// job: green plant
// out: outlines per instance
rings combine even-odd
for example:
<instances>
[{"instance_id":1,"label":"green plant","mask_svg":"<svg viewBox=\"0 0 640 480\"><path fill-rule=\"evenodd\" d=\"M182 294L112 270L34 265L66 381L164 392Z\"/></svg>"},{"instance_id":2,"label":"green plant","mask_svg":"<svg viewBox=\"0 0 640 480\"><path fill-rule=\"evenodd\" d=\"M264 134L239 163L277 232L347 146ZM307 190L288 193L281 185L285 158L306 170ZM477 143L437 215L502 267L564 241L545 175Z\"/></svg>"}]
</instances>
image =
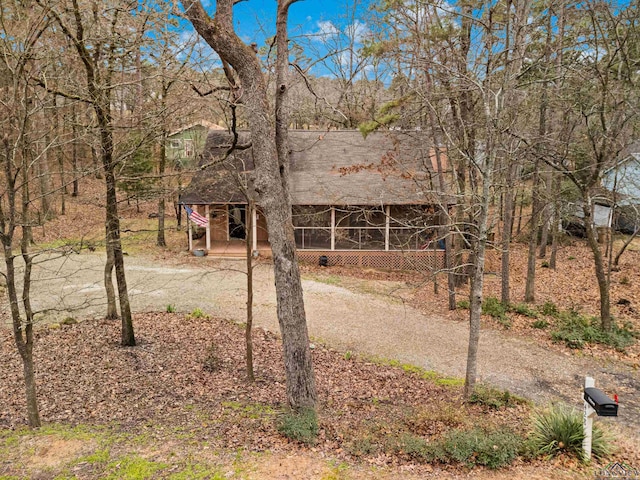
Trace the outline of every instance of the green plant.
<instances>
[{"instance_id":1,"label":"green plant","mask_svg":"<svg viewBox=\"0 0 640 480\"><path fill-rule=\"evenodd\" d=\"M361 456L370 455L378 452L380 448L379 442L375 438L370 435L364 435L364 436L355 438L347 444L347 449L350 454L356 456Z\"/></svg>"},{"instance_id":2,"label":"green plant","mask_svg":"<svg viewBox=\"0 0 640 480\"><path fill-rule=\"evenodd\" d=\"M465 299L461 300L459 300L456 304L457 307L463 309L468 309L470 308L470 304L469 300Z\"/></svg>"},{"instance_id":3,"label":"green plant","mask_svg":"<svg viewBox=\"0 0 640 480\"><path fill-rule=\"evenodd\" d=\"M66 317L59 323L62 325L73 325L78 323L76 319L72 317Z\"/></svg>"},{"instance_id":4,"label":"green plant","mask_svg":"<svg viewBox=\"0 0 640 480\"><path fill-rule=\"evenodd\" d=\"M622 285L626 285L624 286L630 285L630 281L628 275L627 277L626 275L622 277L619 282L621 286Z\"/></svg>"},{"instance_id":5,"label":"green plant","mask_svg":"<svg viewBox=\"0 0 640 480\"><path fill-rule=\"evenodd\" d=\"M495 297L486 297L482 303L482 311L483 315L489 315L495 319L503 322L507 320L507 310L505 306Z\"/></svg>"},{"instance_id":6,"label":"green plant","mask_svg":"<svg viewBox=\"0 0 640 480\"><path fill-rule=\"evenodd\" d=\"M569 256L568 259L569 260L574 260L577 258L573 256Z\"/></svg>"},{"instance_id":7,"label":"green plant","mask_svg":"<svg viewBox=\"0 0 640 480\"><path fill-rule=\"evenodd\" d=\"M549 322L545 320L535 320L531 325L533 328L538 329L544 329L548 327L549 326Z\"/></svg>"},{"instance_id":8,"label":"green plant","mask_svg":"<svg viewBox=\"0 0 640 480\"><path fill-rule=\"evenodd\" d=\"M557 307L554 303L550 301L546 301L540 308L542 314L548 316L556 317L559 313L559 311Z\"/></svg>"},{"instance_id":9,"label":"green plant","mask_svg":"<svg viewBox=\"0 0 640 480\"><path fill-rule=\"evenodd\" d=\"M525 303L520 303L510 306L510 310L518 314L531 318L537 318L538 314L532 307Z\"/></svg>"},{"instance_id":10,"label":"green plant","mask_svg":"<svg viewBox=\"0 0 640 480\"><path fill-rule=\"evenodd\" d=\"M598 343L610 346L620 351L633 344L638 333L631 329L626 325L619 327L614 324L610 330L606 331L600 328L598 320L584 316L573 310L560 313L558 324L551 334L551 338L556 342L562 342L570 348L577 349L583 348L584 344L594 343Z\"/></svg>"},{"instance_id":11,"label":"green plant","mask_svg":"<svg viewBox=\"0 0 640 480\"><path fill-rule=\"evenodd\" d=\"M550 266L549 262L545 261L544 260L541 264L541 268L550 268Z\"/></svg>"},{"instance_id":12,"label":"green plant","mask_svg":"<svg viewBox=\"0 0 640 480\"><path fill-rule=\"evenodd\" d=\"M199 308L195 308L188 316L189 318L198 319L205 319L209 318L209 315L205 314L203 310Z\"/></svg>"},{"instance_id":13,"label":"green plant","mask_svg":"<svg viewBox=\"0 0 640 480\"><path fill-rule=\"evenodd\" d=\"M567 453L583 459L582 442L584 438L582 418L581 413L558 406L555 406L547 410L537 413L533 419L533 428L528 440L533 452L538 455L554 456L561 453ZM592 440L592 455L598 458L604 458L612 453L611 438L594 424Z\"/></svg>"},{"instance_id":14,"label":"green plant","mask_svg":"<svg viewBox=\"0 0 640 480\"><path fill-rule=\"evenodd\" d=\"M481 465L496 469L507 465L513 462L524 444L524 439L516 433L507 429L488 431L476 428L471 430L452 430L436 443L429 446L427 457L445 463L458 462L468 466Z\"/></svg>"},{"instance_id":15,"label":"green plant","mask_svg":"<svg viewBox=\"0 0 640 480\"><path fill-rule=\"evenodd\" d=\"M350 351L346 351L343 356L345 360L351 360L353 357L353 353Z\"/></svg>"},{"instance_id":16,"label":"green plant","mask_svg":"<svg viewBox=\"0 0 640 480\"><path fill-rule=\"evenodd\" d=\"M475 388L469 399L469 403L482 405L494 409L499 409L505 407L512 407L521 404L526 403L526 400L521 397L511 394L508 390L503 391L486 385L478 384Z\"/></svg>"},{"instance_id":17,"label":"green plant","mask_svg":"<svg viewBox=\"0 0 640 480\"><path fill-rule=\"evenodd\" d=\"M169 313L175 313L176 311L176 309L174 305L170 304L169 303L166 307L166 312Z\"/></svg>"},{"instance_id":18,"label":"green plant","mask_svg":"<svg viewBox=\"0 0 640 480\"><path fill-rule=\"evenodd\" d=\"M173 473L167 477L170 480L223 480L227 477L221 472L216 469L200 463L193 463L189 461L183 470Z\"/></svg>"},{"instance_id":19,"label":"green plant","mask_svg":"<svg viewBox=\"0 0 640 480\"><path fill-rule=\"evenodd\" d=\"M108 480L142 480L152 478L156 472L167 467L167 464L155 462L136 456L128 456L115 460L108 465L107 469L111 472L109 476L105 477Z\"/></svg>"},{"instance_id":20,"label":"green plant","mask_svg":"<svg viewBox=\"0 0 640 480\"><path fill-rule=\"evenodd\" d=\"M301 443L310 444L315 443L319 428L316 412L313 408L304 408L299 411L288 411L281 415L277 422L277 429L281 434L290 439Z\"/></svg>"},{"instance_id":21,"label":"green plant","mask_svg":"<svg viewBox=\"0 0 640 480\"><path fill-rule=\"evenodd\" d=\"M421 437L411 433L404 433L391 441L390 449L397 454L403 454L415 459L420 459L425 461L429 461L431 457L431 454L428 442Z\"/></svg>"}]
</instances>

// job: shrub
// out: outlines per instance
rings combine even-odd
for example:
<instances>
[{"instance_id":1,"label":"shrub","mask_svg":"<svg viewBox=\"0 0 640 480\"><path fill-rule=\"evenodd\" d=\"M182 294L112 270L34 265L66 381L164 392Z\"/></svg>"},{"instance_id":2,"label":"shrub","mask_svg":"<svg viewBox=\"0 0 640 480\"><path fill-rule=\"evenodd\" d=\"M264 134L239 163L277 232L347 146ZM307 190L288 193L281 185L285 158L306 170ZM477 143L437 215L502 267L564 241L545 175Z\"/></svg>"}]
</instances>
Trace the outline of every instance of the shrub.
<instances>
[{"instance_id":1,"label":"shrub","mask_svg":"<svg viewBox=\"0 0 640 480\"><path fill-rule=\"evenodd\" d=\"M511 310L516 313L530 318L537 318L538 314L532 307L525 303L519 303L512 306Z\"/></svg>"},{"instance_id":2,"label":"shrub","mask_svg":"<svg viewBox=\"0 0 640 480\"><path fill-rule=\"evenodd\" d=\"M319 428L315 410L311 408L305 408L298 411L289 411L281 415L277 423L277 430L286 437L292 440L307 444L314 444L317 436Z\"/></svg>"},{"instance_id":3,"label":"shrub","mask_svg":"<svg viewBox=\"0 0 640 480\"><path fill-rule=\"evenodd\" d=\"M545 320L537 320L531 324L532 327L536 329L544 329L548 327L549 326L549 322Z\"/></svg>"},{"instance_id":4,"label":"shrub","mask_svg":"<svg viewBox=\"0 0 640 480\"><path fill-rule=\"evenodd\" d=\"M350 454L356 456L361 456L374 454L378 452L380 448L379 442L373 437L369 435L364 435L366 436L356 438L347 445L347 449Z\"/></svg>"},{"instance_id":5,"label":"shrub","mask_svg":"<svg viewBox=\"0 0 640 480\"><path fill-rule=\"evenodd\" d=\"M495 297L486 297L482 303L482 313L485 315L489 315L498 320L504 321L507 320L507 310L505 306Z\"/></svg>"},{"instance_id":6,"label":"shrub","mask_svg":"<svg viewBox=\"0 0 640 480\"><path fill-rule=\"evenodd\" d=\"M549 316L556 317L559 313L559 311L557 307L554 303L550 301L546 301L542 306L541 309L541 313L547 316Z\"/></svg>"},{"instance_id":7,"label":"shrub","mask_svg":"<svg viewBox=\"0 0 640 480\"><path fill-rule=\"evenodd\" d=\"M503 429L492 431L485 431L477 428L469 431L454 430L450 431L440 440L439 445L431 445L431 453L437 458L433 458L445 462L454 461L468 466L481 465L494 469L505 466L513 462L524 444L524 439L516 433L507 429Z\"/></svg>"},{"instance_id":8,"label":"shrub","mask_svg":"<svg viewBox=\"0 0 640 480\"><path fill-rule=\"evenodd\" d=\"M470 304L469 300L465 299L458 301L456 305L457 305L458 308L464 309L468 309L470 308Z\"/></svg>"},{"instance_id":9,"label":"shrub","mask_svg":"<svg viewBox=\"0 0 640 480\"><path fill-rule=\"evenodd\" d=\"M566 453L583 459L582 442L584 438L582 413L561 407L555 406L550 409L536 414L533 420L533 429L529 436L529 443L535 454L552 457L561 453ZM592 455L598 458L604 458L612 453L611 438L594 424L592 442Z\"/></svg>"},{"instance_id":10,"label":"shrub","mask_svg":"<svg viewBox=\"0 0 640 480\"><path fill-rule=\"evenodd\" d=\"M475 388L469 399L469 403L482 405L490 408L497 409L504 407L511 407L519 404L526 403L526 400L516 395L511 394L509 391L504 391L491 387L479 384Z\"/></svg>"},{"instance_id":11,"label":"shrub","mask_svg":"<svg viewBox=\"0 0 640 480\"><path fill-rule=\"evenodd\" d=\"M605 331L600 328L598 320L584 316L575 311L571 310L560 315L558 324L555 330L551 332L552 339L557 342L562 342L570 348L579 349L589 343L598 343L611 346L620 351L633 344L638 333L626 326L620 327L614 324L610 331Z\"/></svg>"},{"instance_id":12,"label":"shrub","mask_svg":"<svg viewBox=\"0 0 640 480\"><path fill-rule=\"evenodd\" d=\"M404 454L412 458L422 460L427 462L432 461L432 457L429 443L421 437L411 433L402 433L397 439L393 440L392 450L397 454Z\"/></svg>"}]
</instances>

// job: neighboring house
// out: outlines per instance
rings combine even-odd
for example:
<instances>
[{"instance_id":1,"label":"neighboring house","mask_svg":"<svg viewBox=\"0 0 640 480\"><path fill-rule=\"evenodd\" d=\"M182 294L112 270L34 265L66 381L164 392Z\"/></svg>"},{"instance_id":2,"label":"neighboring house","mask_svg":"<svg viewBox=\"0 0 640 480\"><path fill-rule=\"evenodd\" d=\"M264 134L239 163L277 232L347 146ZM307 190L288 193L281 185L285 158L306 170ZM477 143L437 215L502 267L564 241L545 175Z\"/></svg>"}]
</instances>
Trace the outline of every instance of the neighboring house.
<instances>
[{"instance_id":1,"label":"neighboring house","mask_svg":"<svg viewBox=\"0 0 640 480\"><path fill-rule=\"evenodd\" d=\"M203 120L189 125L170 133L167 138L166 149L167 160L178 168L188 168L196 165L199 157L204 148L207 137L210 131L222 131L224 128L216 124Z\"/></svg>"},{"instance_id":2,"label":"neighboring house","mask_svg":"<svg viewBox=\"0 0 640 480\"><path fill-rule=\"evenodd\" d=\"M386 268L434 268L442 265L442 253L437 241L442 231L441 211L453 203L450 196L440 190L434 151L421 132L398 132L372 133L366 139L357 131L295 131L290 131L290 181L295 239L300 259L316 262L324 256L329 265L346 264ZM183 193L179 203L190 206L208 219L203 247L214 252L230 252L234 244L244 246L246 218L250 214L254 220L252 251L263 254L270 254L265 218L258 207L248 212L248 196L253 197L250 186L250 175L253 169L252 153L249 148L237 150L216 166L195 174L191 183ZM212 131L207 140L202 162L211 163L213 159L224 157L231 144L231 136L225 132ZM248 135L243 131L237 144L243 146L248 143ZM448 169L446 155L440 154L442 170ZM194 247L190 235L190 249Z\"/></svg>"},{"instance_id":3,"label":"neighboring house","mask_svg":"<svg viewBox=\"0 0 640 480\"><path fill-rule=\"evenodd\" d=\"M626 152L616 164L604 172L602 183L603 187L608 191L608 195L615 206L614 227L625 233L632 233L640 224L640 142L636 142L627 148Z\"/></svg>"},{"instance_id":4,"label":"neighboring house","mask_svg":"<svg viewBox=\"0 0 640 480\"><path fill-rule=\"evenodd\" d=\"M631 203L640 204L640 141L628 147L626 154L612 167L604 171L602 184L604 188L616 195L618 204Z\"/></svg>"}]
</instances>

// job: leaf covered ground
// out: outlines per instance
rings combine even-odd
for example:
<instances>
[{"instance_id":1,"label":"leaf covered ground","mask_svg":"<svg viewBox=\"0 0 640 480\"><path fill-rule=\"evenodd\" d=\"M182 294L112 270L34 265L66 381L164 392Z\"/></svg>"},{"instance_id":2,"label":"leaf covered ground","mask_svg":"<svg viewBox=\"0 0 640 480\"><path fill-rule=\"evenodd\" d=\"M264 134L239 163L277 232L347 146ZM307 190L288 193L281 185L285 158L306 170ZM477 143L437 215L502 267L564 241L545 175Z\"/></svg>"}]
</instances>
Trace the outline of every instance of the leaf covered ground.
<instances>
[{"instance_id":1,"label":"leaf covered ground","mask_svg":"<svg viewBox=\"0 0 640 480\"><path fill-rule=\"evenodd\" d=\"M288 440L275 428L284 409L285 389L279 337L259 329L254 332L257 383L245 382L243 327L222 320L164 313L149 313L136 315L138 346L127 349L119 345L119 322L91 321L38 330L36 345L40 407L47 426L40 432L30 433L21 428L25 418L20 364L9 330L0 331L0 478L408 478L472 476L500 479L500 474L480 468L470 470L462 464L425 463L416 458L405 439L415 436L434 441L452 429L509 429L517 434L527 432L532 406L518 401L499 409L462 403L460 382L407 366L356 358L318 345L312 350L320 400L319 419L320 429L316 444L304 445ZM589 471L567 457L553 462L516 460L507 478L532 478L558 468L562 478L579 478ZM635 461L632 450L623 444L618 454L620 459ZM129 468L151 472L146 476L129 476ZM301 471L301 462L308 462L308 470ZM199 477L194 471L210 472Z\"/></svg>"}]
</instances>

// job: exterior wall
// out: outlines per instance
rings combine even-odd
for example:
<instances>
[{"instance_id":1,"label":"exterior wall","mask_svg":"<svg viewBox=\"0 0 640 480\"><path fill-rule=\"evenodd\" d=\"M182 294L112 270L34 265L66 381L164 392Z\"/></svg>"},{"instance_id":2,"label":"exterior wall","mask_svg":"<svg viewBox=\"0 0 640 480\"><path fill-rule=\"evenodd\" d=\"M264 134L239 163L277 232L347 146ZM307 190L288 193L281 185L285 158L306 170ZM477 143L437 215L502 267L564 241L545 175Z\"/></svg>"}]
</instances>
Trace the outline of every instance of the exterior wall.
<instances>
[{"instance_id":1,"label":"exterior wall","mask_svg":"<svg viewBox=\"0 0 640 480\"><path fill-rule=\"evenodd\" d=\"M640 203L640 154L635 154L634 158L622 163L605 174L603 178L603 186L612 192L615 187L615 193L628 197L632 200L628 203Z\"/></svg>"},{"instance_id":2,"label":"exterior wall","mask_svg":"<svg viewBox=\"0 0 640 480\"><path fill-rule=\"evenodd\" d=\"M166 153L168 160L173 163L185 167L193 166L204 149L204 147L209 129L201 125L197 125L172 135L167 138ZM191 144L191 148L187 147Z\"/></svg>"}]
</instances>

